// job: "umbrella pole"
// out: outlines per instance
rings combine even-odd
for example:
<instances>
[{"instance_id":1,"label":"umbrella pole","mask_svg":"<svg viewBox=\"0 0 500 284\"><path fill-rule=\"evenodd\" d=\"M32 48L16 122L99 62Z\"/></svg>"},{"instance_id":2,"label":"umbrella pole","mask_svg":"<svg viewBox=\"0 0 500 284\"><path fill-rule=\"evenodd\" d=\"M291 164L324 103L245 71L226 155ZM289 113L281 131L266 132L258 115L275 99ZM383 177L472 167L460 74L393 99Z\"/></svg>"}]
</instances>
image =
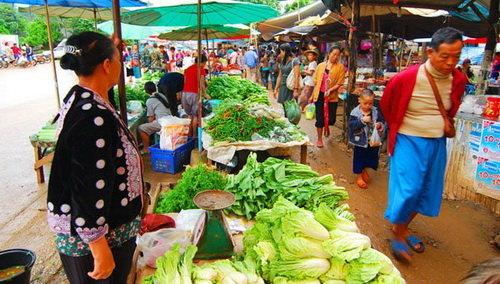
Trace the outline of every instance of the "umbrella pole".
<instances>
[{"instance_id":1,"label":"umbrella pole","mask_svg":"<svg viewBox=\"0 0 500 284\"><path fill-rule=\"evenodd\" d=\"M56 70L55 61L53 50L52 36L51 31L49 14L47 0L44 0L44 4L46 13L46 20L48 36L49 46L50 50L52 67L53 71L53 76L55 84L55 88L57 101L57 107L59 110L60 106L60 96L59 92L57 74Z\"/></svg>"},{"instance_id":2,"label":"umbrella pole","mask_svg":"<svg viewBox=\"0 0 500 284\"><path fill-rule=\"evenodd\" d=\"M200 80L201 76L201 63L202 59L201 40L202 36L201 27L201 0L198 0L197 14L198 28L198 35L197 39L198 43L198 58L197 62L198 88L199 99L198 118L198 129L193 129L193 131L198 131L198 146L200 153L202 150L202 144L201 139L202 134L201 130L202 124L202 97L203 95L201 91L202 90L201 85L205 83Z\"/></svg>"},{"instance_id":3,"label":"umbrella pole","mask_svg":"<svg viewBox=\"0 0 500 284\"><path fill-rule=\"evenodd\" d=\"M120 57L121 70L118 83L119 100L120 110L120 115L125 125L128 125L127 110L126 105L125 88L125 84L123 62L123 54L122 50L123 46L122 37L121 26L120 11L120 7L119 0L113 0L112 3L113 14L114 34L116 39L118 39L118 45L117 47L119 51Z\"/></svg>"},{"instance_id":4,"label":"umbrella pole","mask_svg":"<svg viewBox=\"0 0 500 284\"><path fill-rule=\"evenodd\" d=\"M93 9L94 19L94 24L95 32L98 32L97 23L97 13L96 8Z\"/></svg>"}]
</instances>

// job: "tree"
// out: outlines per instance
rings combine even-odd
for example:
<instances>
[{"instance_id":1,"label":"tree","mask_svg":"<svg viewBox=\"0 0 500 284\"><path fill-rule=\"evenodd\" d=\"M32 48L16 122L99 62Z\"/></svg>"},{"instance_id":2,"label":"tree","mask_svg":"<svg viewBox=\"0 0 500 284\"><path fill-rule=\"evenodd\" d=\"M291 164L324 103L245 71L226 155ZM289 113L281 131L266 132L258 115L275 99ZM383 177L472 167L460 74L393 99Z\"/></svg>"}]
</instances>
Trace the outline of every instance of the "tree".
<instances>
[{"instance_id":1,"label":"tree","mask_svg":"<svg viewBox=\"0 0 500 284\"><path fill-rule=\"evenodd\" d=\"M20 36L24 36L27 34L25 33L28 23L28 22L25 16L21 14L16 10L9 4L0 4L0 29L0 33L15 34Z\"/></svg>"},{"instance_id":2,"label":"tree","mask_svg":"<svg viewBox=\"0 0 500 284\"><path fill-rule=\"evenodd\" d=\"M314 2L312 1L314 0L296 0L290 4L287 4L285 7L285 13L286 13L297 10Z\"/></svg>"},{"instance_id":3,"label":"tree","mask_svg":"<svg viewBox=\"0 0 500 284\"><path fill-rule=\"evenodd\" d=\"M268 6L274 9L279 12L281 11L281 8L279 3L278 0L239 0L237 1L248 2L258 4L263 4Z\"/></svg>"},{"instance_id":4,"label":"tree","mask_svg":"<svg viewBox=\"0 0 500 284\"><path fill-rule=\"evenodd\" d=\"M42 45L46 48L49 46L48 41L48 33L46 24L45 17L41 16L37 16L33 22L29 25L28 30L28 35L26 40L31 46L35 46ZM62 33L59 30L55 22L51 21L51 28L53 44L57 44L63 37Z\"/></svg>"},{"instance_id":5,"label":"tree","mask_svg":"<svg viewBox=\"0 0 500 284\"><path fill-rule=\"evenodd\" d=\"M64 26L71 27L69 30L72 35L82 33L80 32L89 31L93 31L95 30L94 25L94 21L86 19L78 18L68 18L67 20L67 24Z\"/></svg>"}]
</instances>

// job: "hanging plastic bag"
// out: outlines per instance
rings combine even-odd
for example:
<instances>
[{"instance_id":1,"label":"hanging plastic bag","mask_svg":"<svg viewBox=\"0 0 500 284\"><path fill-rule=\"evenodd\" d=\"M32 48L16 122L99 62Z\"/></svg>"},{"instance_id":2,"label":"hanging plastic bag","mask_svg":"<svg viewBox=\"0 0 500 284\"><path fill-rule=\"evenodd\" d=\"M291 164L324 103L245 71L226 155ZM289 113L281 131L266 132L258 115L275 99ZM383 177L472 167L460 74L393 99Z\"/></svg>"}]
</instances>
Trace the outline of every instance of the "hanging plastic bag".
<instances>
[{"instance_id":1,"label":"hanging plastic bag","mask_svg":"<svg viewBox=\"0 0 500 284\"><path fill-rule=\"evenodd\" d=\"M290 122L291 123L296 125L299 123L301 116L301 109L297 102L294 100L284 101L285 118L286 117Z\"/></svg>"},{"instance_id":2,"label":"hanging plastic bag","mask_svg":"<svg viewBox=\"0 0 500 284\"><path fill-rule=\"evenodd\" d=\"M186 143L188 139L189 127L191 121L189 118L185 119L172 116L164 116L166 117L159 118L158 121L161 126L160 135L160 149L165 150L174 150L178 147Z\"/></svg>"},{"instance_id":3,"label":"hanging plastic bag","mask_svg":"<svg viewBox=\"0 0 500 284\"><path fill-rule=\"evenodd\" d=\"M314 103L310 103L312 104L308 104L305 108L305 118L308 120L310 120L314 118L316 110Z\"/></svg>"},{"instance_id":4,"label":"hanging plastic bag","mask_svg":"<svg viewBox=\"0 0 500 284\"><path fill-rule=\"evenodd\" d=\"M380 146L382 143L381 138L377 129L376 124L373 128L372 134L369 142L369 146L372 147Z\"/></svg>"}]
</instances>

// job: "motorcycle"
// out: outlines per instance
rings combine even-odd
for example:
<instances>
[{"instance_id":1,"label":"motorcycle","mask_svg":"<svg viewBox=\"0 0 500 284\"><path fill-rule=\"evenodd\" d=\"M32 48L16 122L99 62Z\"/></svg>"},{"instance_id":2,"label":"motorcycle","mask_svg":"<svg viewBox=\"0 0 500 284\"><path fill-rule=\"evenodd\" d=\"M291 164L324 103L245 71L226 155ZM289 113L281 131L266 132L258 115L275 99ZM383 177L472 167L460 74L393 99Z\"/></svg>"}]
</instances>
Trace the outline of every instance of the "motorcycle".
<instances>
[{"instance_id":1,"label":"motorcycle","mask_svg":"<svg viewBox=\"0 0 500 284\"><path fill-rule=\"evenodd\" d=\"M6 55L5 54L1 54L3 55L0 55L0 68L8 68L9 64L9 62Z\"/></svg>"},{"instance_id":2,"label":"motorcycle","mask_svg":"<svg viewBox=\"0 0 500 284\"><path fill-rule=\"evenodd\" d=\"M50 55L46 55L41 53L39 54L37 54L33 55L34 60L38 63L42 64L46 63L50 63L51 61Z\"/></svg>"}]
</instances>

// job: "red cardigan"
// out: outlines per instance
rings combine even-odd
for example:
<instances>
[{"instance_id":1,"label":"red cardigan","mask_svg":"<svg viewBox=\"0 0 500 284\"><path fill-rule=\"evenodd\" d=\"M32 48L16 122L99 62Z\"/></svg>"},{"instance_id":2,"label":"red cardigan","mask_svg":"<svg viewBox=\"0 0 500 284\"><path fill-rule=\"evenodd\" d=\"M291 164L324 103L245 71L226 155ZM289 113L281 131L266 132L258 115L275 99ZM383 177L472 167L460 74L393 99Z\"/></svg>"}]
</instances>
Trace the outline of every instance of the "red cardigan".
<instances>
[{"instance_id":1,"label":"red cardigan","mask_svg":"<svg viewBox=\"0 0 500 284\"><path fill-rule=\"evenodd\" d=\"M381 110L389 128L389 154L393 155L397 134L405 115L408 106L412 96L413 90L415 86L418 70L421 64L418 64L408 68L395 76L388 82L383 95L380 101ZM451 94L452 104L451 108L448 113L449 117L454 117L461 103L462 96L464 93L467 80L464 74L458 70L454 68Z\"/></svg>"}]
</instances>

